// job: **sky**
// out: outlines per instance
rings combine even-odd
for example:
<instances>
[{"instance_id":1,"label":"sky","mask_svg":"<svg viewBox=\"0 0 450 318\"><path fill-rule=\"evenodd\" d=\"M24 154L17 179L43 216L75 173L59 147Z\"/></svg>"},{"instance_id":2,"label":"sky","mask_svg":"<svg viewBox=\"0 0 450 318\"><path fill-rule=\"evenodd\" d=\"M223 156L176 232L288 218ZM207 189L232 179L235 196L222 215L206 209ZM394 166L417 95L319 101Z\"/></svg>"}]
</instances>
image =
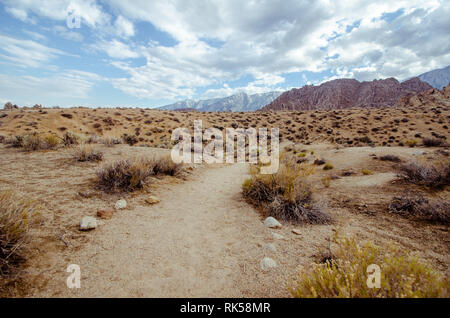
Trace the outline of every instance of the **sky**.
<instances>
[{"instance_id":1,"label":"sky","mask_svg":"<svg viewBox=\"0 0 450 318\"><path fill-rule=\"evenodd\" d=\"M177 0L154 1L142 0L0 0L0 101L2 105L8 101L21 106L35 105L69 107L77 106L100 107L156 107L187 99L202 99L224 97L240 92L251 94L285 90L306 85L316 85L335 78L354 78L361 81L392 77L403 80L450 64L450 1L424 0L373 1L359 0L342 1L320 0L313 1L291 0Z\"/></svg>"}]
</instances>

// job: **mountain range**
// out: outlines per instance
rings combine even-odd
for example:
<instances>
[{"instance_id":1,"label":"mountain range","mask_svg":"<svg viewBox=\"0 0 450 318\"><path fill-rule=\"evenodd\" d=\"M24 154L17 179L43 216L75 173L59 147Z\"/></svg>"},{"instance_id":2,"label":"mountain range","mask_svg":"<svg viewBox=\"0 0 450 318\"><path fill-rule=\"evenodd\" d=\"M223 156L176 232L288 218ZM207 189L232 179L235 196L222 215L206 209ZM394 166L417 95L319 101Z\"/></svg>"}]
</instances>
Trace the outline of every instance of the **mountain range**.
<instances>
[{"instance_id":1,"label":"mountain range","mask_svg":"<svg viewBox=\"0 0 450 318\"><path fill-rule=\"evenodd\" d=\"M314 110L318 109L322 110L352 108L355 107L384 107L395 106L398 100L402 97L410 93L418 93L432 88L429 84L422 81L416 77L401 83L394 78L360 82L354 79L338 79L326 82L318 86L308 85L298 89L295 88L282 94L272 102L261 109L265 111L270 110Z\"/></svg>"},{"instance_id":2,"label":"mountain range","mask_svg":"<svg viewBox=\"0 0 450 318\"><path fill-rule=\"evenodd\" d=\"M185 100L161 107L158 109L171 110L194 110L206 112L226 112L231 111L235 112L246 111L255 111L268 104L278 97L283 92L272 92L249 95L241 91L240 93L230 96L222 98L218 98L203 100Z\"/></svg>"},{"instance_id":3,"label":"mountain range","mask_svg":"<svg viewBox=\"0 0 450 318\"><path fill-rule=\"evenodd\" d=\"M160 107L158 109L171 110L195 110L205 112L226 112L231 111L235 112L263 110L278 110L287 109L298 110L346 108L355 107L378 107L395 106L402 98L434 88L441 90L450 83L450 66L430 71L405 81L400 82L394 78L361 82L354 79L338 79L326 82L318 86L308 85L285 92L272 92L249 95L243 92L226 97L202 100L186 100Z\"/></svg>"},{"instance_id":4,"label":"mountain range","mask_svg":"<svg viewBox=\"0 0 450 318\"><path fill-rule=\"evenodd\" d=\"M440 90L442 89L449 84L450 80L450 66L447 66L447 67L440 69L433 70L420 75L417 77L421 80Z\"/></svg>"}]
</instances>

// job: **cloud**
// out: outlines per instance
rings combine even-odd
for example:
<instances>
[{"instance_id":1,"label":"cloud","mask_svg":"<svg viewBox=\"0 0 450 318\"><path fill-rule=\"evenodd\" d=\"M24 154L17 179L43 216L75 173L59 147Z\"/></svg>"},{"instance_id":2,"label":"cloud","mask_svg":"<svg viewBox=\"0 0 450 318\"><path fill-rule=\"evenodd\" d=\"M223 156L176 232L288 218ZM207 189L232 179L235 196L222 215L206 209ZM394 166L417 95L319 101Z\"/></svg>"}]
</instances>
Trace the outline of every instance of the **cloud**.
<instances>
[{"instance_id":1,"label":"cloud","mask_svg":"<svg viewBox=\"0 0 450 318\"><path fill-rule=\"evenodd\" d=\"M69 9L77 12L82 18L82 24L89 27L94 42L86 45L109 55L112 65L127 74L110 80L115 88L137 98L156 99L169 99L194 96L207 87L213 87L204 93L211 97L238 90L249 92L262 92L275 89L287 89L288 84L284 79L287 73L308 71L333 74L327 78L352 77L361 80L394 76L401 80L450 63L450 40L448 31L450 27L450 2L442 0L422 1L418 0L378 1L364 0L342 1L262 0L258 1L222 0L198 0L191 2L183 0L159 1L137 0L132 1L58 0L40 2L25 0L3 0L9 13L22 21L29 21L38 17L61 21L65 20ZM150 22L165 37L174 40L175 45L163 45L139 28ZM59 54L50 52L42 58L35 57L30 64L38 64ZM145 59L144 66L122 62L139 57ZM236 88L232 88L227 84L244 78L249 80ZM75 39L76 35L59 29L59 35ZM136 34L150 36L146 41L134 41ZM10 52L7 58L14 58Z\"/></svg>"},{"instance_id":2,"label":"cloud","mask_svg":"<svg viewBox=\"0 0 450 318\"><path fill-rule=\"evenodd\" d=\"M69 99L80 100L84 100L89 98L89 93L96 82L102 80L102 77L93 73L74 70L68 70L61 73L46 77L28 76L13 76L4 74L0 74L0 96L22 106L31 106L35 104L60 105Z\"/></svg>"},{"instance_id":3,"label":"cloud","mask_svg":"<svg viewBox=\"0 0 450 318\"><path fill-rule=\"evenodd\" d=\"M134 36L135 32L133 23L132 23L121 15L119 15L116 20L114 25L115 25L117 35L121 37L127 37Z\"/></svg>"},{"instance_id":4,"label":"cloud","mask_svg":"<svg viewBox=\"0 0 450 318\"><path fill-rule=\"evenodd\" d=\"M58 49L51 48L31 40L27 40L19 39L0 34L0 42L3 44L0 47L0 51L3 51L3 54L0 54L0 59L24 67L33 67L35 68L40 67L61 55L68 55L68 54Z\"/></svg>"},{"instance_id":5,"label":"cloud","mask_svg":"<svg viewBox=\"0 0 450 318\"><path fill-rule=\"evenodd\" d=\"M107 41L104 40L92 46L95 50L102 51L108 54L109 57L117 59L125 59L136 58L140 56L138 52L131 50L128 45L124 43L117 40Z\"/></svg>"},{"instance_id":6,"label":"cloud","mask_svg":"<svg viewBox=\"0 0 450 318\"><path fill-rule=\"evenodd\" d=\"M64 26L56 25L53 29L54 32L63 38L64 38L71 41L82 42L84 38L81 33L76 32L71 30Z\"/></svg>"}]
</instances>

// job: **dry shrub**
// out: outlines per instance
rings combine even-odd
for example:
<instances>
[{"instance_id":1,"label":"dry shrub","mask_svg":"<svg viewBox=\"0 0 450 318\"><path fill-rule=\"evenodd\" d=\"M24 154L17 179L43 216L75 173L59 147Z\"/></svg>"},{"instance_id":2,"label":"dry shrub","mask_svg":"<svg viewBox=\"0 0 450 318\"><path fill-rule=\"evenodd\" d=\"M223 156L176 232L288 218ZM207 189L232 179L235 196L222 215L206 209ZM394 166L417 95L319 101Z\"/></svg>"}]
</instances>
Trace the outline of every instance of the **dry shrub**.
<instances>
[{"instance_id":1,"label":"dry shrub","mask_svg":"<svg viewBox=\"0 0 450 318\"><path fill-rule=\"evenodd\" d=\"M21 198L9 191L2 191L0 194L0 278L12 274L19 264L24 260L27 243L29 242L29 232L33 219L37 213L37 207L33 202Z\"/></svg>"},{"instance_id":2,"label":"dry shrub","mask_svg":"<svg viewBox=\"0 0 450 318\"><path fill-rule=\"evenodd\" d=\"M85 144L80 144L80 146L75 150L74 154L74 158L78 161L82 162L91 161L97 162L103 160L103 153L89 145Z\"/></svg>"},{"instance_id":3,"label":"dry shrub","mask_svg":"<svg viewBox=\"0 0 450 318\"><path fill-rule=\"evenodd\" d=\"M80 142L80 138L79 136L75 134L70 132L66 132L63 136L62 139L62 144L63 142L64 146L69 147L74 145L78 145Z\"/></svg>"},{"instance_id":4,"label":"dry shrub","mask_svg":"<svg viewBox=\"0 0 450 318\"><path fill-rule=\"evenodd\" d=\"M447 145L445 141L443 139L430 137L431 138L423 138L423 140L422 141L424 146L429 147L440 147L445 146Z\"/></svg>"},{"instance_id":5,"label":"dry shrub","mask_svg":"<svg viewBox=\"0 0 450 318\"><path fill-rule=\"evenodd\" d=\"M176 164L172 162L170 156L166 157L145 159L144 158L140 158L128 160L120 160L100 168L96 173L97 179L97 183L100 189L108 192L121 191L129 192L141 189L145 186L148 180L148 177L160 174L164 174L174 176L178 176L182 170L182 164Z\"/></svg>"},{"instance_id":6,"label":"dry shrub","mask_svg":"<svg viewBox=\"0 0 450 318\"><path fill-rule=\"evenodd\" d=\"M323 211L321 206L312 199L312 189L306 182L306 177L314 172L314 168L309 165L297 164L288 160L283 160L277 173L270 175L265 175L259 174L259 168L253 168L251 172L252 176L244 182L242 186L243 196L252 204L260 208L266 216L272 216L280 220L288 221L298 223L325 224L331 222L331 217Z\"/></svg>"},{"instance_id":7,"label":"dry shrub","mask_svg":"<svg viewBox=\"0 0 450 318\"><path fill-rule=\"evenodd\" d=\"M448 278L444 277L423 261L395 245L377 246L370 242L360 244L354 239L345 238L341 239L335 237L333 242L337 244L337 249L332 251L332 257L323 264L314 264L311 268L304 269L300 272L297 280L289 288L291 293L294 297L305 298L397 298L449 297L449 285ZM370 264L377 264L381 270L380 288L369 288L367 284L368 275L367 270Z\"/></svg>"},{"instance_id":8,"label":"dry shrub","mask_svg":"<svg viewBox=\"0 0 450 318\"><path fill-rule=\"evenodd\" d=\"M138 143L139 141L136 135L132 135L124 134L122 137L123 141L127 144L131 146L132 146Z\"/></svg>"},{"instance_id":9,"label":"dry shrub","mask_svg":"<svg viewBox=\"0 0 450 318\"><path fill-rule=\"evenodd\" d=\"M418 185L428 187L434 189L439 189L449 185L450 183L450 165L447 163L441 163L435 164L423 165L417 162L410 162L400 166L399 177L403 179L404 181Z\"/></svg>"},{"instance_id":10,"label":"dry shrub","mask_svg":"<svg viewBox=\"0 0 450 318\"><path fill-rule=\"evenodd\" d=\"M42 150L53 149L57 148L59 144L59 140L57 136L50 134L43 137L37 133L31 133L33 134L22 135L24 136L18 135L7 141L6 143L11 144L12 147L25 149L23 150L28 151L33 151Z\"/></svg>"},{"instance_id":11,"label":"dry shrub","mask_svg":"<svg viewBox=\"0 0 450 318\"><path fill-rule=\"evenodd\" d=\"M170 155L165 156L156 158L153 158L153 172L156 176L156 174L161 174L173 176L179 176L183 170L183 165L181 164L174 163Z\"/></svg>"},{"instance_id":12,"label":"dry shrub","mask_svg":"<svg viewBox=\"0 0 450 318\"><path fill-rule=\"evenodd\" d=\"M46 145L47 149L53 149L57 148L60 143L60 139L55 135L51 134L44 136L44 141Z\"/></svg>"},{"instance_id":13,"label":"dry shrub","mask_svg":"<svg viewBox=\"0 0 450 318\"><path fill-rule=\"evenodd\" d=\"M379 158L379 159L383 161L400 162L401 160L398 156L387 154L389 155L384 155Z\"/></svg>"},{"instance_id":14,"label":"dry shrub","mask_svg":"<svg viewBox=\"0 0 450 318\"><path fill-rule=\"evenodd\" d=\"M114 137L106 137L99 141L108 147L112 147L118 144L120 144L123 142L119 139Z\"/></svg>"},{"instance_id":15,"label":"dry shrub","mask_svg":"<svg viewBox=\"0 0 450 318\"><path fill-rule=\"evenodd\" d=\"M416 194L412 193L405 193L400 196L395 196L389 204L387 208L389 212L405 216L412 216L419 219L448 225L450 222L450 203L436 199L431 201L425 198L419 193Z\"/></svg>"}]
</instances>

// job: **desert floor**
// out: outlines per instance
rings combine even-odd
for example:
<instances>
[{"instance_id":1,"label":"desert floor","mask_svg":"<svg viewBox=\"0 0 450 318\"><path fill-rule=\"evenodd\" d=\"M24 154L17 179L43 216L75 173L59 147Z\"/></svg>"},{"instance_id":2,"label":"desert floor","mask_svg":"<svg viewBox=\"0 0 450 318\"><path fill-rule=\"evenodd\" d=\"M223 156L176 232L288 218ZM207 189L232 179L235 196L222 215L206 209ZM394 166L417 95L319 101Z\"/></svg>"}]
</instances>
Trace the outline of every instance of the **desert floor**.
<instances>
[{"instance_id":1,"label":"desert floor","mask_svg":"<svg viewBox=\"0 0 450 318\"><path fill-rule=\"evenodd\" d=\"M336 220L333 225L299 225L285 224L278 230L266 228L259 213L242 199L241 186L250 171L247 164L219 165L197 165L190 169L184 180L172 177L154 178L152 184L144 190L128 194L107 194L92 188L92 180L99 165L122 158L164 154L169 150L150 147L119 145L112 147L96 145L106 155L103 163L78 163L72 157L73 148L50 151L26 152L0 145L2 164L0 171L0 190L13 189L21 195L40 202L43 207L38 227L35 228L28 261L23 267L22 282L7 288L12 296L51 297L289 297L287 287L301 267L306 267L318 260L319 254L330 246L330 239L335 231L347 235L357 235L361 240L370 239L376 242L394 242L426 259L437 269L448 275L450 262L450 248L448 227L393 215L386 212L386 203L409 187L396 180L396 164L376 159L383 154L398 155L402 160L437 161L447 160L448 153L437 148L405 147L346 147L332 143L295 144L285 141L284 145L308 152L307 159L313 161L315 157L326 158L335 168L328 171L318 168L312 179L316 199L321 200ZM79 222L82 216L95 216L98 209L109 208L120 198L127 199L128 207L115 213L112 219L103 221L101 226L90 232L79 232ZM68 274L65 270L69 264L79 264L81 269L81 289L68 289L66 285ZM261 271L260 262L265 255L277 261L278 267L268 272ZM427 195L448 201L450 197L448 189ZM144 201L150 193L162 200L159 204L149 205ZM267 250L266 243L274 243L277 251ZM331 180L328 187L321 182L327 175ZM370 169L373 174L363 175L361 169ZM300 236L292 232L293 228L300 229ZM280 234L284 238L275 238L274 233ZM344 176L347 171L353 171L352 175Z\"/></svg>"}]
</instances>

